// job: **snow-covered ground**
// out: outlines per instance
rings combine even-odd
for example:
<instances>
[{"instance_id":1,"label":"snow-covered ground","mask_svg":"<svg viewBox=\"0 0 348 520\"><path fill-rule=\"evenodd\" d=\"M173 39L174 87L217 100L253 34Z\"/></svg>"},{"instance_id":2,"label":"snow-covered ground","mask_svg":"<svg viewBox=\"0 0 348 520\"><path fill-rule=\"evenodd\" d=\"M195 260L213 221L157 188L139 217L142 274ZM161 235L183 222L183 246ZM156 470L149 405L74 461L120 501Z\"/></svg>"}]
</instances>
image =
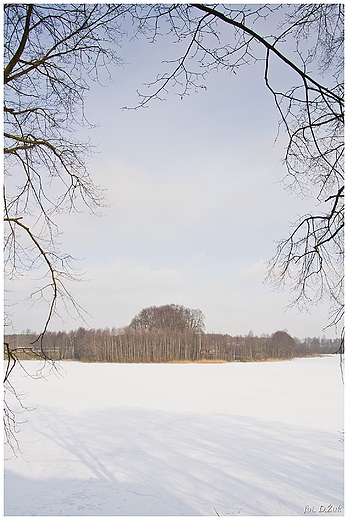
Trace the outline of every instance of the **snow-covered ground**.
<instances>
[{"instance_id":1,"label":"snow-covered ground","mask_svg":"<svg viewBox=\"0 0 348 520\"><path fill-rule=\"evenodd\" d=\"M17 370L14 377L18 389L29 392L24 404L37 409L24 414L26 421L19 436L23 456L5 461L5 514L18 516L83 515L133 516L158 515L163 516L285 515L324 514L329 517L329 505L341 515L343 511L343 391L338 356L277 362L208 364L85 364L74 362L60 363L61 376L50 375L47 379L31 380ZM25 362L26 369L35 372L37 362Z\"/></svg>"}]
</instances>

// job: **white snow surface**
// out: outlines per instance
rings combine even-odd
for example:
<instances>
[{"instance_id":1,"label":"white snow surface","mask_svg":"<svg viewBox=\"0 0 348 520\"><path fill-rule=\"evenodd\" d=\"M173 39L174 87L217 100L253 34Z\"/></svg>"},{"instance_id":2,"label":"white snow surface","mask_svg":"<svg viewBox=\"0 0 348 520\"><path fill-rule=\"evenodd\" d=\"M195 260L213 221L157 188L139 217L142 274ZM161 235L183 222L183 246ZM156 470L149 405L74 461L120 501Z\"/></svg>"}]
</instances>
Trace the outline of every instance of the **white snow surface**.
<instances>
[{"instance_id":1,"label":"white snow surface","mask_svg":"<svg viewBox=\"0 0 348 520\"><path fill-rule=\"evenodd\" d=\"M28 394L23 404L36 409L22 414L20 418L25 421L18 436L23 456L5 460L5 515L18 516L203 516L255 515L274 516L343 514L343 389L338 356L276 362L203 364L85 364L77 362L60 362L58 375L52 373L43 379L32 379L16 368L13 380L17 389ZM23 366L34 375L40 364L28 360Z\"/></svg>"}]
</instances>

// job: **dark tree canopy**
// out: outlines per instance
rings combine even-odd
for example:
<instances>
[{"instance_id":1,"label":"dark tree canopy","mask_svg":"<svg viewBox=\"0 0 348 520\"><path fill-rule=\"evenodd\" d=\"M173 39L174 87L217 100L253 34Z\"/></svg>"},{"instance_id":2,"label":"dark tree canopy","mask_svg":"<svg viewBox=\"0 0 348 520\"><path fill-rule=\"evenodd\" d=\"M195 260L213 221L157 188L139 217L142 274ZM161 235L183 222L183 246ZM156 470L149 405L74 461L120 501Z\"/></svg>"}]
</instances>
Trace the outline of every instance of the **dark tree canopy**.
<instances>
[{"instance_id":1,"label":"dark tree canopy","mask_svg":"<svg viewBox=\"0 0 348 520\"><path fill-rule=\"evenodd\" d=\"M295 343L294 339L286 332L284 331L276 331L271 337L272 340L275 345L283 347L294 347Z\"/></svg>"},{"instance_id":2,"label":"dark tree canopy","mask_svg":"<svg viewBox=\"0 0 348 520\"><path fill-rule=\"evenodd\" d=\"M204 322L205 317L199 309L193 309L185 308L184 306L175 304L169 304L158 307L154 306L145 308L138 314L134 317L130 324L130 327L136 330L164 330L182 332L186 330L197 332L201 332L205 329Z\"/></svg>"}]
</instances>

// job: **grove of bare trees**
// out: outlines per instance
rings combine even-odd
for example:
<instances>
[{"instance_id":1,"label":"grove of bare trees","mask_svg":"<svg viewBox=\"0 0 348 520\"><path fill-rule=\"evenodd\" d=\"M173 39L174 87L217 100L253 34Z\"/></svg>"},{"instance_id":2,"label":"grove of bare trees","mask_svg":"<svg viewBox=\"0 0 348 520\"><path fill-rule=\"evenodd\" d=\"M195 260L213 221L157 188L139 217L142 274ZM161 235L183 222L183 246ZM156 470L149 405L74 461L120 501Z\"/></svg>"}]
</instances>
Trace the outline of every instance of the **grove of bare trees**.
<instances>
[{"instance_id":1,"label":"grove of bare trees","mask_svg":"<svg viewBox=\"0 0 348 520\"><path fill-rule=\"evenodd\" d=\"M47 354L54 360L75 360L85 362L129 363L154 363L215 361L241 362L264 361L274 359L288 359L334 353L338 350L340 339L308 338L301 340L292 337L284 331L278 331L271 335L255 336L251 333L243 336L232 336L228 334L218 334L201 332L197 333L191 330L174 331L169 329L154 329L150 330L127 327L119 329L86 329L81 327L74 331L47 332L45 341ZM13 335L6 338L11 343L21 349L20 358L25 359L32 359L32 347L30 343L35 340L36 335L32 333Z\"/></svg>"}]
</instances>

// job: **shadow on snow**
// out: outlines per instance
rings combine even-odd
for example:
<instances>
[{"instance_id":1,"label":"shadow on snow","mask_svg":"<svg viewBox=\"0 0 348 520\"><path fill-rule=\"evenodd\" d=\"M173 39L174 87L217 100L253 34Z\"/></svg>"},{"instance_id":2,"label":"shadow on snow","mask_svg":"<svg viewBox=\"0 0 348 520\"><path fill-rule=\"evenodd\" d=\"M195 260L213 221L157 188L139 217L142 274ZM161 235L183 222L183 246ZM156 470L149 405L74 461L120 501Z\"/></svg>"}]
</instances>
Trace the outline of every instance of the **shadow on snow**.
<instances>
[{"instance_id":1,"label":"shadow on snow","mask_svg":"<svg viewBox=\"0 0 348 520\"><path fill-rule=\"evenodd\" d=\"M343 455L338 432L337 438L324 431L311 431L292 428L279 423L266 422L247 417L215 416L135 409L111 408L72 414L56 409L40 407L34 422L25 426L33 429L23 447L25 457L31 461L26 466L26 476L16 474L16 460L9 464L5 479L5 515L110 515L159 515L166 516L217 515L302 515L306 505L316 508L330 504L343 506Z\"/></svg>"}]
</instances>

